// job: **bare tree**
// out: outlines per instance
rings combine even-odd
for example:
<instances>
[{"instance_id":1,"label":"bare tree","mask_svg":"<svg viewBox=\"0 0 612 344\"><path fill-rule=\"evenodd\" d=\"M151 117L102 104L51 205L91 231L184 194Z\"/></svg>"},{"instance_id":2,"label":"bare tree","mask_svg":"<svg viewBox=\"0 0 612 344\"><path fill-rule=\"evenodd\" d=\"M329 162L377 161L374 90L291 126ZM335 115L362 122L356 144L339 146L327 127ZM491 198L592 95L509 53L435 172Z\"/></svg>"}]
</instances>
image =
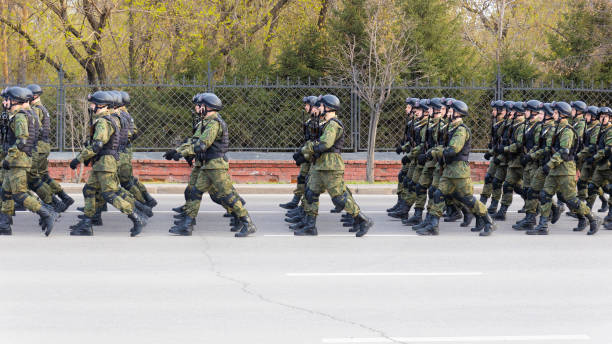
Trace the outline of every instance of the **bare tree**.
<instances>
[{"instance_id":1,"label":"bare tree","mask_svg":"<svg viewBox=\"0 0 612 344\"><path fill-rule=\"evenodd\" d=\"M414 65L418 54L415 48L407 44L412 29L406 25L407 21L398 15L399 11L390 8L388 1L376 0L368 4L369 18L366 27L367 40L365 49L362 42L357 42L355 37L348 37L347 42L341 51L337 64L344 75L349 78L358 95L368 106L370 110L366 175L368 182L374 182L375 153L377 128L384 103L388 100L393 84L397 79L401 71Z\"/></svg>"}]
</instances>

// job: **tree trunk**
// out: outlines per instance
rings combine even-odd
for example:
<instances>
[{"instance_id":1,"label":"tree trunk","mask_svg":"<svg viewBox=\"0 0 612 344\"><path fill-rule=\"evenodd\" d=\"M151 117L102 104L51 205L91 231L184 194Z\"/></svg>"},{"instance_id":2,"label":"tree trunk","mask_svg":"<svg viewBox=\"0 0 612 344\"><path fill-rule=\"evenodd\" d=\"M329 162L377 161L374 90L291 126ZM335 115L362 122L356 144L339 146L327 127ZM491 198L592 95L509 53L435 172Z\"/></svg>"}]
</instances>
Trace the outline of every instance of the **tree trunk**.
<instances>
[{"instance_id":1,"label":"tree trunk","mask_svg":"<svg viewBox=\"0 0 612 344\"><path fill-rule=\"evenodd\" d=\"M27 58L26 43L24 39L20 39L18 47L19 54L18 71L18 78L19 78L18 82L21 84L25 83L27 79ZM23 24L27 21L28 11L25 5L21 7L21 20Z\"/></svg>"},{"instance_id":2,"label":"tree trunk","mask_svg":"<svg viewBox=\"0 0 612 344\"><path fill-rule=\"evenodd\" d=\"M377 128L378 123L380 114L380 110L377 105L375 108L371 108L372 114L369 125L368 144L367 159L366 170L366 174L367 182L372 183L375 181L374 169L375 167L375 152Z\"/></svg>"},{"instance_id":3,"label":"tree trunk","mask_svg":"<svg viewBox=\"0 0 612 344\"><path fill-rule=\"evenodd\" d=\"M137 79L136 69L135 52L135 42L134 44L135 36L134 17L132 7L132 1L129 2L130 5L128 15L128 22L127 20L129 36L128 51L128 57L129 81L132 82Z\"/></svg>"}]
</instances>

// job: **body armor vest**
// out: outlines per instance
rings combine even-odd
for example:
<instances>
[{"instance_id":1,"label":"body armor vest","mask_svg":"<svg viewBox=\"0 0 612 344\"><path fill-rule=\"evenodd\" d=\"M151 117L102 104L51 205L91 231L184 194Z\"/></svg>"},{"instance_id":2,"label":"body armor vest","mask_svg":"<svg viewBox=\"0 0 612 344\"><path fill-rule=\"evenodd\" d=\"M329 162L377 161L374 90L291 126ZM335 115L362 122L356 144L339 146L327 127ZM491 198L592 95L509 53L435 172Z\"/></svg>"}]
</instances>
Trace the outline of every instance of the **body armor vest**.
<instances>
[{"instance_id":1,"label":"body armor vest","mask_svg":"<svg viewBox=\"0 0 612 344\"><path fill-rule=\"evenodd\" d=\"M559 139L561 135L565 130L569 130L573 131L574 135L574 138L571 144L571 148L569 150L569 155L567 160L574 160L578 146L577 143L577 135L575 131L572 126L568 125L559 130L557 134L557 136L554 140L554 144L553 148L555 152L558 152L561 148L560 143L560 139Z\"/></svg>"},{"instance_id":2,"label":"body armor vest","mask_svg":"<svg viewBox=\"0 0 612 344\"><path fill-rule=\"evenodd\" d=\"M587 146L586 147L590 146L591 138L591 137L595 132L595 130L600 126L598 125L594 125L593 127L589 129L585 128L585 134L583 137L583 146Z\"/></svg>"},{"instance_id":3,"label":"body armor vest","mask_svg":"<svg viewBox=\"0 0 612 344\"><path fill-rule=\"evenodd\" d=\"M129 145L129 136L131 124L131 117L127 112L121 111L120 114L114 113L113 112L112 116L118 119L120 123L120 127L118 135L118 151L124 153Z\"/></svg>"},{"instance_id":4,"label":"body armor vest","mask_svg":"<svg viewBox=\"0 0 612 344\"><path fill-rule=\"evenodd\" d=\"M415 145L420 145L422 142L422 137L420 134L421 131L424 126L426 126L427 122L426 121L420 125L416 124L414 128L415 138L414 136Z\"/></svg>"},{"instance_id":5,"label":"body armor vest","mask_svg":"<svg viewBox=\"0 0 612 344\"><path fill-rule=\"evenodd\" d=\"M213 119L219 123L222 131L222 135L221 138L215 140L210 147L206 150L204 159L206 163L210 160L223 157L224 159L229 147L229 137L228 130L226 122L222 119L221 115L217 114L217 116Z\"/></svg>"},{"instance_id":6,"label":"body armor vest","mask_svg":"<svg viewBox=\"0 0 612 344\"><path fill-rule=\"evenodd\" d=\"M37 104L32 107L34 107L38 108L42 113L43 114L42 119L42 125L40 129L39 140L42 140L43 142L50 143L50 116L48 110L41 104Z\"/></svg>"},{"instance_id":7,"label":"body armor vest","mask_svg":"<svg viewBox=\"0 0 612 344\"><path fill-rule=\"evenodd\" d=\"M321 136L324 131L326 127L329 123L333 121L337 123L341 126L342 131L340 136L328 150L321 153L326 153L330 152L337 153L341 153L344 147L344 127L342 123L339 119L335 118L332 118L322 126L321 131Z\"/></svg>"},{"instance_id":8,"label":"body armor vest","mask_svg":"<svg viewBox=\"0 0 612 344\"><path fill-rule=\"evenodd\" d=\"M38 132L39 128L38 124L38 120L34 120L35 115L31 112L26 110L21 110L17 113L22 113L25 117L27 122L28 128L28 137L23 145L17 145L18 149L23 152L30 157L32 156L32 152L36 149L36 145L38 140ZM17 138L13 130L10 125L10 122L14 122L17 115L14 115L10 120L8 128L7 138L7 142L9 146L15 145L17 141Z\"/></svg>"},{"instance_id":9,"label":"body armor vest","mask_svg":"<svg viewBox=\"0 0 612 344\"><path fill-rule=\"evenodd\" d=\"M610 129L612 126L609 125L605 128L601 128L599 133L597 145L598 146L598 150L602 150L606 148L606 139L607 133Z\"/></svg>"},{"instance_id":10,"label":"body armor vest","mask_svg":"<svg viewBox=\"0 0 612 344\"><path fill-rule=\"evenodd\" d=\"M458 126L450 131L448 135L449 139L449 143L450 142L453 136L458 129L460 127L464 127L466 130L468 134L468 139L465 143L461 151L456 154L452 159L451 161L447 161L447 164L449 164L456 161L461 161L468 162L469 160L469 154L471 151L471 132L469 128L464 124L463 123Z\"/></svg>"},{"instance_id":11,"label":"body armor vest","mask_svg":"<svg viewBox=\"0 0 612 344\"><path fill-rule=\"evenodd\" d=\"M546 148L546 142L547 136L549 132L553 127L554 126L544 126L541 132L538 143L538 148L542 149Z\"/></svg>"},{"instance_id":12,"label":"body armor vest","mask_svg":"<svg viewBox=\"0 0 612 344\"><path fill-rule=\"evenodd\" d=\"M109 155L113 156L117 160L119 160L118 147L119 149L119 134L120 130L112 119L111 115L106 115L101 117L108 121L113 128L114 132L109 139L103 146L94 159L94 163L95 162L105 155Z\"/></svg>"},{"instance_id":13,"label":"body armor vest","mask_svg":"<svg viewBox=\"0 0 612 344\"><path fill-rule=\"evenodd\" d=\"M537 122L528 129L526 131L523 139L524 141L524 145L525 151L529 151L534 147L536 146L535 135L536 130L540 125L541 127L541 122Z\"/></svg>"}]
</instances>

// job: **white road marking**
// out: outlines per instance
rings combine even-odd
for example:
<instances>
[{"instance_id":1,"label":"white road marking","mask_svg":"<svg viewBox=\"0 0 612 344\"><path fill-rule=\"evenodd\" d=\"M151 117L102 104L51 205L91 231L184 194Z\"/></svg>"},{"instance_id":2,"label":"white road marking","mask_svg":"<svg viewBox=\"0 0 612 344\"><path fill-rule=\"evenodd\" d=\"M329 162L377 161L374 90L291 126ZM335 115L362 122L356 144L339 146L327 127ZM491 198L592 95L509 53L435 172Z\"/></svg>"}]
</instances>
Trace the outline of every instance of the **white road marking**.
<instances>
[{"instance_id":1,"label":"white road marking","mask_svg":"<svg viewBox=\"0 0 612 344\"><path fill-rule=\"evenodd\" d=\"M480 276L484 274L483 272L334 272L330 273L311 272L307 273L286 273L285 276L292 277L386 277L393 276L416 277L428 277L447 276L451 277L462 276Z\"/></svg>"},{"instance_id":2,"label":"white road marking","mask_svg":"<svg viewBox=\"0 0 612 344\"><path fill-rule=\"evenodd\" d=\"M403 234L367 234L366 237L416 237L419 235ZM323 234L321 235L316 236L318 237L355 237L355 235L353 234ZM265 234L264 237L297 237L293 234Z\"/></svg>"},{"instance_id":3,"label":"white road marking","mask_svg":"<svg viewBox=\"0 0 612 344\"><path fill-rule=\"evenodd\" d=\"M533 335L511 336L475 336L453 337L398 337L386 338L382 337L362 338L323 338L321 342L330 344L351 343L391 343L395 342L414 343L432 343L451 342L455 343L492 342L510 342L533 341L584 341L592 339L588 335L582 334L577 335Z\"/></svg>"}]
</instances>

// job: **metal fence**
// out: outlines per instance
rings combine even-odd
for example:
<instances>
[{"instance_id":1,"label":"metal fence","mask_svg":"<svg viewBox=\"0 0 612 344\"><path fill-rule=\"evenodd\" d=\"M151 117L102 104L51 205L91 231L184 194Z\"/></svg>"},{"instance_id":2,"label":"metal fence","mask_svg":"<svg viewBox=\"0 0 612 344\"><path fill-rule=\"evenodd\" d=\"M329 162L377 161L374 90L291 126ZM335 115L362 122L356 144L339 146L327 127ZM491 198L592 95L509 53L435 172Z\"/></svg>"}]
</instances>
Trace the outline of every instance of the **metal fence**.
<instances>
[{"instance_id":1,"label":"metal fence","mask_svg":"<svg viewBox=\"0 0 612 344\"><path fill-rule=\"evenodd\" d=\"M230 146L233 151L291 151L301 144L302 98L306 96L333 93L341 99L342 109L338 113L347 130L346 150L355 152L367 150L370 109L350 86L322 80L305 82L285 80L225 81L216 84L209 81L201 84L194 82L160 84L148 83L93 86L85 84L65 84L60 72L59 83L44 85L43 102L52 113L55 150L64 151L77 147L87 129L86 114L86 95L98 89L117 89L127 91L131 96L132 103L129 109L136 122L141 134L134 144L135 149L141 151L163 150L174 146L183 138L191 133L192 94L207 91L214 91L224 103L222 114L230 130ZM392 150L401 138L405 115L405 97L429 98L446 96L464 100L470 108L470 115L466 120L474 134L473 145L474 149L484 149L488 143L490 102L495 99L529 100L538 99L542 101L565 100L584 100L588 105L612 105L612 89L593 85L510 85L496 86L496 82L473 84L449 85L430 84L393 87L390 98L384 105L377 132L376 150Z\"/></svg>"}]
</instances>

